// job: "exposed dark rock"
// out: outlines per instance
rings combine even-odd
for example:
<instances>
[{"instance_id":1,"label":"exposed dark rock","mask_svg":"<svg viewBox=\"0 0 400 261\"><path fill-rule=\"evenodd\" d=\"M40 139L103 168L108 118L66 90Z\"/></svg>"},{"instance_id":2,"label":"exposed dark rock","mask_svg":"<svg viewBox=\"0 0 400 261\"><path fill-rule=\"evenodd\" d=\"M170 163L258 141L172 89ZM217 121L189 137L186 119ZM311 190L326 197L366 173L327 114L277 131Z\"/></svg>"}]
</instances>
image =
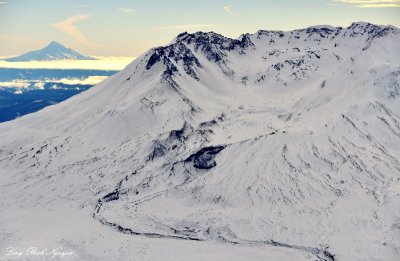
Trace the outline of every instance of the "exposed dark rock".
<instances>
[{"instance_id":1,"label":"exposed dark rock","mask_svg":"<svg viewBox=\"0 0 400 261\"><path fill-rule=\"evenodd\" d=\"M204 128L211 127L215 125L218 125L217 121L214 119L213 120L205 122L203 122L199 124L199 128Z\"/></svg>"},{"instance_id":2,"label":"exposed dark rock","mask_svg":"<svg viewBox=\"0 0 400 261\"><path fill-rule=\"evenodd\" d=\"M164 47L160 47L153 49L153 52L150 57L146 65L146 69L148 70L155 64L160 61L162 56L165 54Z\"/></svg>"},{"instance_id":3,"label":"exposed dark rock","mask_svg":"<svg viewBox=\"0 0 400 261\"><path fill-rule=\"evenodd\" d=\"M104 196L102 200L105 202L107 202L117 200L119 199L119 191L114 191Z\"/></svg>"},{"instance_id":4,"label":"exposed dark rock","mask_svg":"<svg viewBox=\"0 0 400 261\"><path fill-rule=\"evenodd\" d=\"M188 158L184 161L187 162L192 162L194 167L200 169L210 169L216 166L215 156L225 148L225 146L218 146L214 147L208 147L204 148L197 152L193 154Z\"/></svg>"},{"instance_id":5,"label":"exposed dark rock","mask_svg":"<svg viewBox=\"0 0 400 261\"><path fill-rule=\"evenodd\" d=\"M154 141L154 143L150 153L148 157L148 160L153 160L157 158L161 157L165 155L170 151L174 150L182 146L184 143L192 133L193 132L193 128L189 123L185 122L182 127L182 128L177 130L173 130L169 132L167 137L166 138Z\"/></svg>"},{"instance_id":6,"label":"exposed dark rock","mask_svg":"<svg viewBox=\"0 0 400 261\"><path fill-rule=\"evenodd\" d=\"M182 128L177 130L172 130L169 135L169 139L175 139L181 141L183 141L187 139L189 133L193 131L193 128L186 122L185 122Z\"/></svg>"},{"instance_id":7,"label":"exposed dark rock","mask_svg":"<svg viewBox=\"0 0 400 261\"><path fill-rule=\"evenodd\" d=\"M272 66L275 70L280 71L284 66L282 63L278 63L273 65Z\"/></svg>"},{"instance_id":8,"label":"exposed dark rock","mask_svg":"<svg viewBox=\"0 0 400 261\"><path fill-rule=\"evenodd\" d=\"M166 153L167 149L161 142L157 141L156 141L154 145L154 147L152 152L149 157L149 160L154 160L156 158L164 156Z\"/></svg>"}]
</instances>

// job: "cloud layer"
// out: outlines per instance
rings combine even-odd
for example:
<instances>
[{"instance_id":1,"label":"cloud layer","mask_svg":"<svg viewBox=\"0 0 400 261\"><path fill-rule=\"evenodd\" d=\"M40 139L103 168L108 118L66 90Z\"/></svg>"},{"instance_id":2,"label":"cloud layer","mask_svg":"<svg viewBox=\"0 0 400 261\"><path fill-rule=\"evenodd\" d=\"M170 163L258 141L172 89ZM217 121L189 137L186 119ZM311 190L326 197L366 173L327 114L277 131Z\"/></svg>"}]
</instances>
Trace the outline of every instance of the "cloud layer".
<instances>
[{"instance_id":1,"label":"cloud layer","mask_svg":"<svg viewBox=\"0 0 400 261\"><path fill-rule=\"evenodd\" d=\"M10 81L0 82L0 88L19 88L21 89L26 88L41 89L41 90L45 89L45 83L59 83L69 85L94 85L99 83L108 78L110 76L89 76L85 78L79 78L73 77L56 79L34 80L18 79Z\"/></svg>"},{"instance_id":2,"label":"cloud layer","mask_svg":"<svg viewBox=\"0 0 400 261\"><path fill-rule=\"evenodd\" d=\"M135 11L135 9L130 8L126 8L122 7L121 8L117 8L117 10L125 13L131 13Z\"/></svg>"},{"instance_id":3,"label":"cloud layer","mask_svg":"<svg viewBox=\"0 0 400 261\"><path fill-rule=\"evenodd\" d=\"M120 70L125 67L135 59L135 57L104 57L94 56L99 60L64 60L42 61L16 62L7 62L3 60L0 60L0 68L5 68L38 69L77 69L100 70Z\"/></svg>"},{"instance_id":4,"label":"cloud layer","mask_svg":"<svg viewBox=\"0 0 400 261\"><path fill-rule=\"evenodd\" d=\"M383 8L396 7L400 7L400 1L398 0L334 0L334 2L340 3L354 5L352 6L363 8Z\"/></svg>"},{"instance_id":5,"label":"cloud layer","mask_svg":"<svg viewBox=\"0 0 400 261\"><path fill-rule=\"evenodd\" d=\"M228 13L232 15L237 16L237 14L232 10L233 8L233 6L224 6L224 10Z\"/></svg>"},{"instance_id":6,"label":"cloud layer","mask_svg":"<svg viewBox=\"0 0 400 261\"><path fill-rule=\"evenodd\" d=\"M72 37L78 42L84 44L88 44L88 41L86 37L75 25L75 23L88 19L90 16L86 14L82 15L78 15L67 18L68 19L49 25Z\"/></svg>"}]
</instances>

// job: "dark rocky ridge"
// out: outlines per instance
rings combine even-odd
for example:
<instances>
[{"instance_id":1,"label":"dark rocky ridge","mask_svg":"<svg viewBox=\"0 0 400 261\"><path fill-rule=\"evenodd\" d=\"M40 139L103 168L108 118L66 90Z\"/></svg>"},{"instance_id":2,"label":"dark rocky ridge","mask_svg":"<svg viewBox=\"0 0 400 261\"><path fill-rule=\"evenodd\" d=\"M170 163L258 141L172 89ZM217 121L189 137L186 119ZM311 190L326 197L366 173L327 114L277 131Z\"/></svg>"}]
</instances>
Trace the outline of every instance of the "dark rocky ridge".
<instances>
[{"instance_id":1,"label":"dark rocky ridge","mask_svg":"<svg viewBox=\"0 0 400 261\"><path fill-rule=\"evenodd\" d=\"M170 82L173 80L169 77L180 73L176 65L182 63L184 72L191 77L199 81L197 70L203 67L196 56L197 52L203 54L209 61L217 64L228 78L235 73L229 67L225 59L228 53L232 52L236 52L240 55L246 54L248 50L255 50L255 45L251 38L271 37L270 43L275 43L278 39L287 37L289 42L292 41L295 46L296 41L313 41L318 45L322 41L329 40L334 47L338 46L338 41L343 38L350 38L365 37L365 45L364 50L368 48L373 40L377 38L383 37L391 33L399 33L399 29L393 26L380 26L363 22L352 23L348 28L327 26L315 26L297 30L289 31L274 31L260 30L254 34L243 34L238 39L234 39L226 37L214 32L203 32L189 33L185 32L178 35L173 43L167 46L155 48L149 51L148 58L146 62L146 69L149 70L157 63L162 62L166 66L163 76Z\"/></svg>"}]
</instances>

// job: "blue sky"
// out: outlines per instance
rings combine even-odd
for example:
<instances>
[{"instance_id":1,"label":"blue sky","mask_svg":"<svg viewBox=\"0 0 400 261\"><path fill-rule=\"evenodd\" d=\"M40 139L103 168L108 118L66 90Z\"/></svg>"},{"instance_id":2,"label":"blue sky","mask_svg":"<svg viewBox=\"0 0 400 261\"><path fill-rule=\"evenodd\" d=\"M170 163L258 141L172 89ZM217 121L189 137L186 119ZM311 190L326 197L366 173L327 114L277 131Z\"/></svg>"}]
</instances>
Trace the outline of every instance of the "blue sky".
<instances>
[{"instance_id":1,"label":"blue sky","mask_svg":"<svg viewBox=\"0 0 400 261\"><path fill-rule=\"evenodd\" d=\"M238 37L241 33L248 32L252 33L260 29L276 29L287 30L322 24L328 24L336 26L347 26L356 21L365 21L380 24L390 24L400 27L400 1L392 0L281 0L277 1L267 0L162 0L112 0L0 0L0 56L9 56L40 48L54 40L85 54L91 55L114 56L137 56L152 47L166 44L182 31L214 31L230 37Z\"/></svg>"}]
</instances>

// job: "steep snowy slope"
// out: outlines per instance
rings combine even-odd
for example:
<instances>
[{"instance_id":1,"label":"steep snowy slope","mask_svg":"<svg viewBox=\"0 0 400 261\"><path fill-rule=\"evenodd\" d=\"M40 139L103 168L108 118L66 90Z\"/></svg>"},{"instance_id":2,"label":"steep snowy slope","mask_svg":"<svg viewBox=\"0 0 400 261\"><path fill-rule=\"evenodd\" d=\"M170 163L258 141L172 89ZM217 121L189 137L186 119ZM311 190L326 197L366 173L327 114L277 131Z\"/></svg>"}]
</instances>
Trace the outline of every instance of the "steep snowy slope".
<instances>
[{"instance_id":1,"label":"steep snowy slope","mask_svg":"<svg viewBox=\"0 0 400 261\"><path fill-rule=\"evenodd\" d=\"M238 39L230 39L214 33L179 34L169 46L155 48L138 58L123 71L84 93L62 103L0 126L0 219L3 224L0 236L0 247L35 242L54 242L75 252L70 260L124 260L135 255L140 260L161 260L163 252L169 252L163 258L174 260L198 260L244 260L395 260L400 254L400 82L400 30L391 26L378 26L366 23L355 23L347 28L320 26L287 32L265 31L243 35ZM25 213L33 217L29 224L46 227L46 220L55 220L54 227L70 227L78 232L45 230L50 240L23 225ZM135 247L139 241L146 242L146 247ZM120 246L117 257L113 249L114 244ZM107 244L107 238L113 238L113 244ZM77 216L75 222L67 220Z\"/></svg>"}]
</instances>

